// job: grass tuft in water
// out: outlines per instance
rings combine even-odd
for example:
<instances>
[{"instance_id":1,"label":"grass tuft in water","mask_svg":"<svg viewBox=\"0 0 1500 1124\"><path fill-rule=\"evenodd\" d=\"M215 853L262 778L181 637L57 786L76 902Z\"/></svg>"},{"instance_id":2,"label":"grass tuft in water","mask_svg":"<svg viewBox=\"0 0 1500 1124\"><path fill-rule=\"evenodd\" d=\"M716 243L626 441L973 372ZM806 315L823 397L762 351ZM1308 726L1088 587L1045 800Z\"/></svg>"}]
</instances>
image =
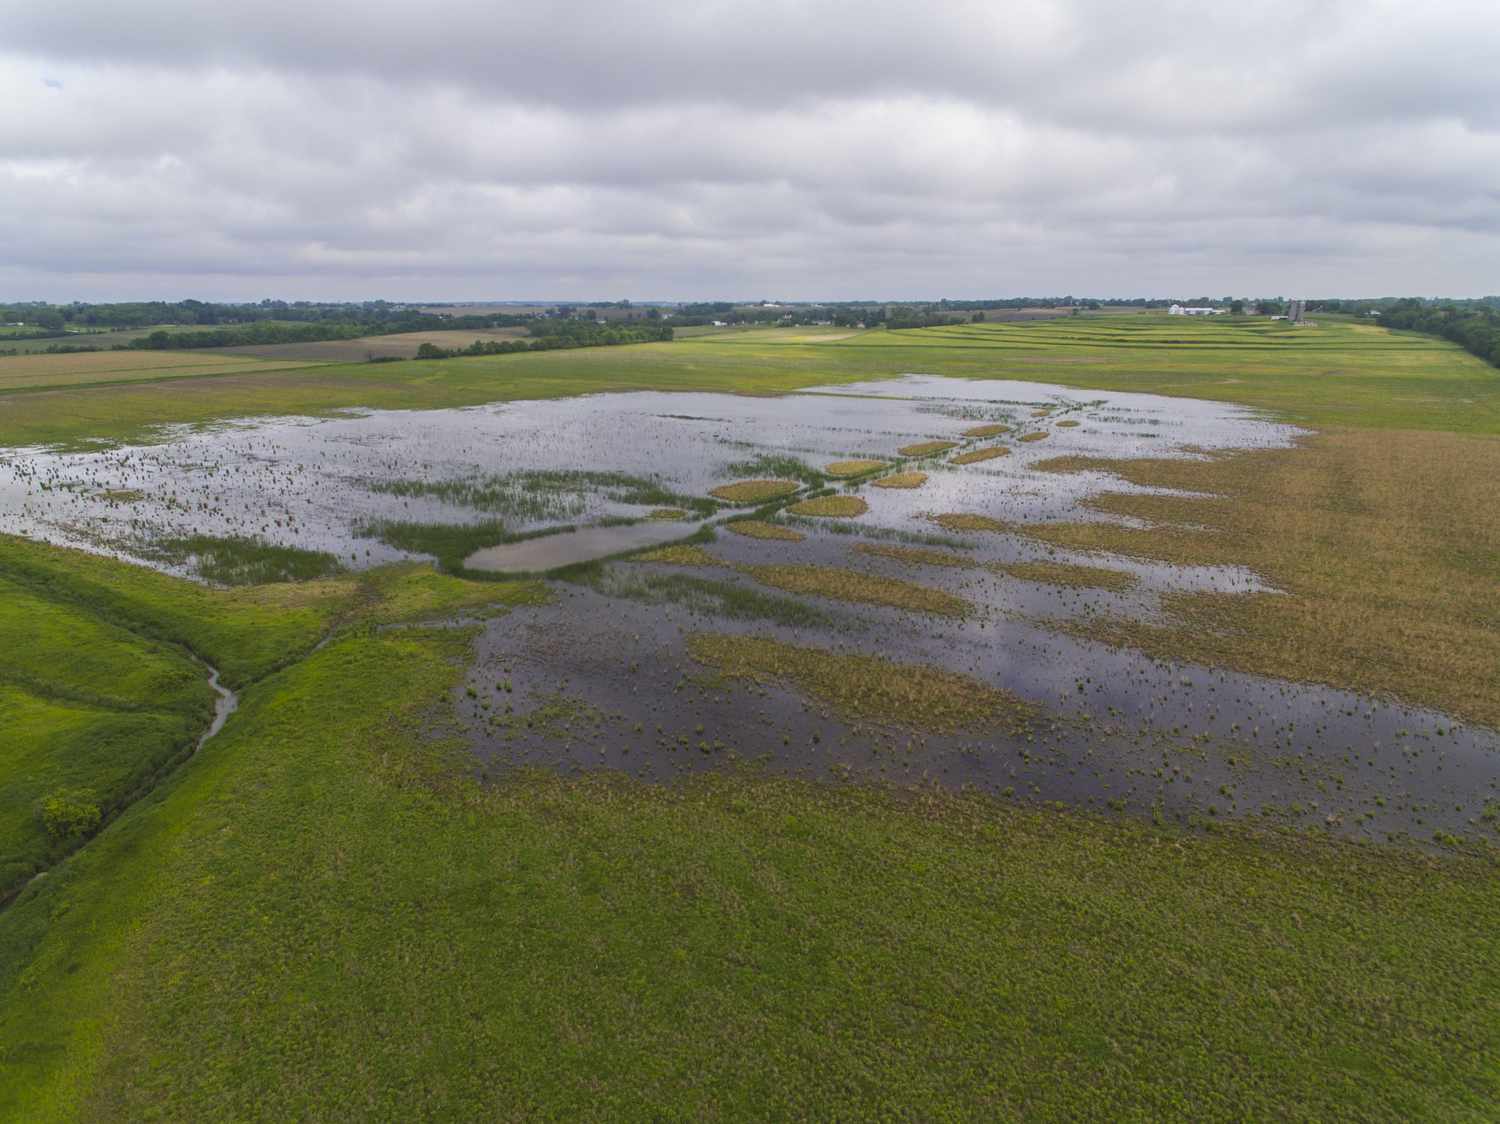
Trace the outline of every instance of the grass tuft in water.
<instances>
[{"instance_id":1,"label":"grass tuft in water","mask_svg":"<svg viewBox=\"0 0 1500 1124\"><path fill-rule=\"evenodd\" d=\"M273 544L255 537L194 535L154 540L142 550L143 555L153 560L187 567L205 580L224 586L254 585L318 579L341 573L343 569L337 557L329 553Z\"/></svg>"},{"instance_id":2,"label":"grass tuft in water","mask_svg":"<svg viewBox=\"0 0 1500 1124\"><path fill-rule=\"evenodd\" d=\"M689 636L688 647L693 658L719 671L723 676L762 682L781 682L828 704L845 716L924 731L947 732L986 723L1008 722L1016 732L1025 729L1036 714L1035 708L1017 697L960 674L921 665L896 663L877 656L842 653L788 644L764 638L702 633Z\"/></svg>"},{"instance_id":3,"label":"grass tuft in water","mask_svg":"<svg viewBox=\"0 0 1500 1124\"><path fill-rule=\"evenodd\" d=\"M894 474L877 479L872 484L877 487L892 489L914 489L924 485L928 478L928 474L921 472L906 472Z\"/></svg>"},{"instance_id":4,"label":"grass tuft in water","mask_svg":"<svg viewBox=\"0 0 1500 1124\"><path fill-rule=\"evenodd\" d=\"M855 496L833 495L813 498L795 504L787 509L790 514L801 516L848 518L862 515L868 511L868 503L860 497Z\"/></svg>"}]
</instances>

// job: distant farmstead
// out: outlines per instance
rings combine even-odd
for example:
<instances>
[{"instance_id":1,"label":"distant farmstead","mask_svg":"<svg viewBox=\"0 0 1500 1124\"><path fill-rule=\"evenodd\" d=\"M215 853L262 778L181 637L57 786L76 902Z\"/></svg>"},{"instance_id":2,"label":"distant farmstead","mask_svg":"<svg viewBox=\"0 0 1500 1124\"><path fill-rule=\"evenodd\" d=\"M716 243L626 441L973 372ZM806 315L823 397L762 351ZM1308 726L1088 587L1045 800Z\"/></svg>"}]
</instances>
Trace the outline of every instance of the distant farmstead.
<instances>
[{"instance_id":1,"label":"distant farmstead","mask_svg":"<svg viewBox=\"0 0 1500 1124\"><path fill-rule=\"evenodd\" d=\"M1225 310L1219 308L1206 306L1184 306L1177 304L1172 304L1168 310L1170 315L1200 316L1222 315Z\"/></svg>"}]
</instances>

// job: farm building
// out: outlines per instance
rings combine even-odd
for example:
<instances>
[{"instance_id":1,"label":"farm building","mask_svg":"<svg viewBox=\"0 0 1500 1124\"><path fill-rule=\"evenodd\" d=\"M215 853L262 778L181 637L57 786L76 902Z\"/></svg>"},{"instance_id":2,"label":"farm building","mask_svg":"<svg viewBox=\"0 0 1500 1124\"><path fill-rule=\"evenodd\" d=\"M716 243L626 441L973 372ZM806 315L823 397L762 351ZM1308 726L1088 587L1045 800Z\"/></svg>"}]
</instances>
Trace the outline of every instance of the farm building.
<instances>
[{"instance_id":1,"label":"farm building","mask_svg":"<svg viewBox=\"0 0 1500 1124\"><path fill-rule=\"evenodd\" d=\"M1172 315L1209 316L1223 314L1224 310L1218 308L1206 306L1184 306L1173 303L1167 311Z\"/></svg>"}]
</instances>

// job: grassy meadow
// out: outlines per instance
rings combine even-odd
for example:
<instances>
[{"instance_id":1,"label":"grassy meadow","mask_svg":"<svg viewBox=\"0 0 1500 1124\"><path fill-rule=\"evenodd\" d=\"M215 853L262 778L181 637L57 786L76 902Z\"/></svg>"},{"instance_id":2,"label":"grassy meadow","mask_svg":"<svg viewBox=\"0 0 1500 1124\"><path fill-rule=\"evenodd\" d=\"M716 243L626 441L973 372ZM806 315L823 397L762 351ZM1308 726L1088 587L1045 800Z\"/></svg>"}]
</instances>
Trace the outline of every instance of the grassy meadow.
<instances>
[{"instance_id":1,"label":"grassy meadow","mask_svg":"<svg viewBox=\"0 0 1500 1124\"><path fill-rule=\"evenodd\" d=\"M779 779L746 765L670 785L536 771L481 785L452 719L475 633L453 619L505 614L550 596L538 581L473 582L412 566L218 589L23 539L0 539L0 873L15 896L0 912L0 1119L401 1119L406 1118L1489 1119L1500 1100L1500 875L1492 851L1435 854L1227 823L1212 833L965 794ZM1105 494L1098 507L1147 520L1147 529L1080 523L1030 527L1041 540L1100 553L1099 568L1030 562L1016 576L1055 584L1123 584L1108 554L1247 565L1284 594L1182 596L1158 623L1096 622L1097 636L1159 655L1353 687L1500 724L1500 520L1490 486L1500 465L1500 373L1442 342L1333 319L1314 326L1116 316L887 332L725 332L660 344L442 361L252 370L64 389L13 387L0 410L0 445L142 439L154 424L359 406L416 408L637 388L772 393L912 372L1016 379L1244 402L1317 430L1296 448L1193 461L1055 462L1207 494L1195 499ZM701 631L691 642L725 677L789 684L813 702L943 726L974 714L1024 725L1024 706L940 671ZM78 836L52 839L36 810L48 792L94 793L101 821ZM820 595L906 606L917 587L848 572ZM241 696L222 733L184 761L213 704L201 659ZM782 593L831 579L788 564L751 575ZM926 566L966 562L949 552L888 546L880 552ZM767 620L793 603L741 592ZM706 600L722 598L709 577L677 576ZM1005 526L969 512L958 536Z\"/></svg>"}]
</instances>

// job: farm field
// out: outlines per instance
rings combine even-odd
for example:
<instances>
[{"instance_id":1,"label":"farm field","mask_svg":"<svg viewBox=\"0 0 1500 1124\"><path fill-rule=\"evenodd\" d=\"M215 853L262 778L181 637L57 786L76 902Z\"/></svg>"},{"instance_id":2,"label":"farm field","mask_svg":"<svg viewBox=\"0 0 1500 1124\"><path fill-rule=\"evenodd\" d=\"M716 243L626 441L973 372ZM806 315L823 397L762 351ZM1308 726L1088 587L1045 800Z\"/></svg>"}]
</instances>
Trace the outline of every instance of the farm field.
<instances>
[{"instance_id":1,"label":"farm field","mask_svg":"<svg viewBox=\"0 0 1500 1124\"><path fill-rule=\"evenodd\" d=\"M261 373L307 366L305 361L291 360L273 362L240 356L225 356L215 352L160 352L131 350L49 354L32 354L0 358L0 393L61 387L215 375Z\"/></svg>"},{"instance_id":2,"label":"farm field","mask_svg":"<svg viewBox=\"0 0 1500 1124\"><path fill-rule=\"evenodd\" d=\"M360 362L370 358L413 359L424 342L448 349L457 349L469 346L476 340L502 340L524 338L528 334L524 328L503 328L499 329L439 330L370 336L356 339L229 347L201 353L205 355L230 355L275 360L341 363Z\"/></svg>"},{"instance_id":3,"label":"farm field","mask_svg":"<svg viewBox=\"0 0 1500 1124\"><path fill-rule=\"evenodd\" d=\"M239 370L174 381L175 366L137 369L148 381L7 394L0 425L0 717L23 738L0 762L0 859L10 881L0 929L0 1115L22 1119L382 1116L419 1098L430 1116L1482 1118L1500 1095L1493 997L1500 985L1500 519L1489 483L1500 469L1500 374L1445 343L1334 319L1312 326L1113 315L913 330L728 332L657 344L442 361ZM49 679L55 652L85 635L90 658Z\"/></svg>"}]
</instances>

